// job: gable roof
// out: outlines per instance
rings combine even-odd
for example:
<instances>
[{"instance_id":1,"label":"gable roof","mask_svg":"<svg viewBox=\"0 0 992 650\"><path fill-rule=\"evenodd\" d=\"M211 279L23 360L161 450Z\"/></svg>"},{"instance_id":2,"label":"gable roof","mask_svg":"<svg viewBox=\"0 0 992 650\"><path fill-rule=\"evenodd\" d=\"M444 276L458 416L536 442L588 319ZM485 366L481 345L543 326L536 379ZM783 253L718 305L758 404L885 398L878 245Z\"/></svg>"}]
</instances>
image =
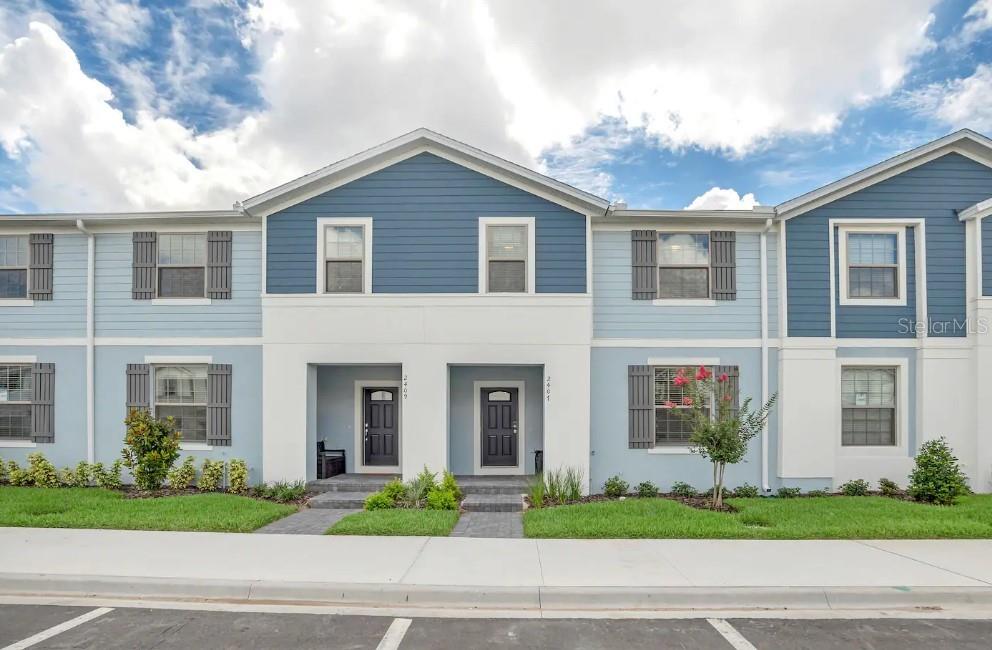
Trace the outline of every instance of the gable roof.
<instances>
[{"instance_id":1,"label":"gable roof","mask_svg":"<svg viewBox=\"0 0 992 650\"><path fill-rule=\"evenodd\" d=\"M425 128L421 128L286 183L236 204L237 208L243 209L256 216L268 215L406 159L425 152L433 154L531 193L568 208L586 214L604 213L609 206L609 201Z\"/></svg>"},{"instance_id":2,"label":"gable roof","mask_svg":"<svg viewBox=\"0 0 992 650\"><path fill-rule=\"evenodd\" d=\"M789 219L887 179L949 153L958 153L992 168L992 140L969 129L963 129L908 151L822 187L775 206L780 219Z\"/></svg>"}]
</instances>

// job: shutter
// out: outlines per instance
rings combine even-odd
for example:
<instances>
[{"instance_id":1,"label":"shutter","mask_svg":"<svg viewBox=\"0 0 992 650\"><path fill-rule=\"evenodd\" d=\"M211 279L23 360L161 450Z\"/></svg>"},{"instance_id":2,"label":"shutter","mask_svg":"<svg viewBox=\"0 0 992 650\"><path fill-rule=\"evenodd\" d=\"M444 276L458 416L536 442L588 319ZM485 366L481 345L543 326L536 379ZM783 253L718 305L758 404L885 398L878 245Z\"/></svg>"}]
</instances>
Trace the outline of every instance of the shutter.
<instances>
[{"instance_id":1,"label":"shutter","mask_svg":"<svg viewBox=\"0 0 992 650\"><path fill-rule=\"evenodd\" d=\"M150 366L147 364L128 364L126 371L126 401L127 413L137 409L149 409L150 379Z\"/></svg>"},{"instance_id":2,"label":"shutter","mask_svg":"<svg viewBox=\"0 0 992 650\"><path fill-rule=\"evenodd\" d=\"M231 446L231 416L232 366L228 364L209 364L208 369L207 433L207 444L217 446Z\"/></svg>"},{"instance_id":3,"label":"shutter","mask_svg":"<svg viewBox=\"0 0 992 650\"><path fill-rule=\"evenodd\" d=\"M132 298L138 300L149 300L155 298L156 294L157 239L157 232L133 232L133 247L132 270L133 274L132 289Z\"/></svg>"},{"instance_id":4,"label":"shutter","mask_svg":"<svg viewBox=\"0 0 992 650\"><path fill-rule=\"evenodd\" d=\"M32 374L33 390L31 406L31 438L34 443L54 443L54 380L55 366L51 363L35 363L32 367Z\"/></svg>"},{"instance_id":5,"label":"shutter","mask_svg":"<svg viewBox=\"0 0 992 650\"><path fill-rule=\"evenodd\" d=\"M216 299L230 299L232 282L232 231L209 231L207 235L207 298Z\"/></svg>"},{"instance_id":6,"label":"shutter","mask_svg":"<svg viewBox=\"0 0 992 650\"><path fill-rule=\"evenodd\" d=\"M658 281L657 262L657 232L653 230L633 230L631 234L631 262L632 284L632 300L652 300L657 298Z\"/></svg>"},{"instance_id":7,"label":"shutter","mask_svg":"<svg viewBox=\"0 0 992 650\"><path fill-rule=\"evenodd\" d=\"M725 372L728 376L728 380L724 389L720 396L722 399L722 396L729 393L732 397L731 403L732 407L732 413L736 416L739 411L740 403L739 366L716 366L712 372L718 377Z\"/></svg>"},{"instance_id":8,"label":"shutter","mask_svg":"<svg viewBox=\"0 0 992 650\"><path fill-rule=\"evenodd\" d=\"M712 292L714 300L736 300L736 231L711 231L710 236L710 266L712 278Z\"/></svg>"},{"instance_id":9,"label":"shutter","mask_svg":"<svg viewBox=\"0 0 992 650\"><path fill-rule=\"evenodd\" d=\"M35 300L53 300L53 271L54 239L53 234L30 234L29 239L29 298Z\"/></svg>"},{"instance_id":10,"label":"shutter","mask_svg":"<svg viewBox=\"0 0 992 650\"><path fill-rule=\"evenodd\" d=\"M642 449L654 447L654 407L653 384L653 371L650 366L642 365L628 366L628 404L629 412L628 447L632 449Z\"/></svg>"}]
</instances>

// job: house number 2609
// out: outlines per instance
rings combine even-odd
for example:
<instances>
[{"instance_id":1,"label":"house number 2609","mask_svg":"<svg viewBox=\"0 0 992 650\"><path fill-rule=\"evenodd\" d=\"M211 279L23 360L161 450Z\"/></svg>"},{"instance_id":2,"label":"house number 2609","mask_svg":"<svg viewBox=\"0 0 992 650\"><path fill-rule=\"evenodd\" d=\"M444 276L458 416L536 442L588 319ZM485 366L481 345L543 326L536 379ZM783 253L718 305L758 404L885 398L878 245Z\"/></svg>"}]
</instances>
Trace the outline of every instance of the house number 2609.
<instances>
[{"instance_id":1,"label":"house number 2609","mask_svg":"<svg viewBox=\"0 0 992 650\"><path fill-rule=\"evenodd\" d=\"M402 380L402 396L404 400L408 397L408 376L404 374Z\"/></svg>"}]
</instances>

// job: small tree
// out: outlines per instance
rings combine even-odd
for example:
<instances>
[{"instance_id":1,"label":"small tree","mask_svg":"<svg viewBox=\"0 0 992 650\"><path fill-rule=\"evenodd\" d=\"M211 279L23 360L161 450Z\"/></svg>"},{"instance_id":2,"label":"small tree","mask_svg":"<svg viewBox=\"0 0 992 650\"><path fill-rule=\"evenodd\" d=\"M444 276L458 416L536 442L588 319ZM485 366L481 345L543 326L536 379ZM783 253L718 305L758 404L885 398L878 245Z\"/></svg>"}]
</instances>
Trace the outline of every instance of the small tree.
<instances>
[{"instance_id":1,"label":"small tree","mask_svg":"<svg viewBox=\"0 0 992 650\"><path fill-rule=\"evenodd\" d=\"M176 429L172 418L156 419L145 409L136 409L129 414L125 421L127 428L125 447L122 451L123 464L131 471L136 483L141 489L152 490L160 488L173 464L179 457L180 436Z\"/></svg>"},{"instance_id":2,"label":"small tree","mask_svg":"<svg viewBox=\"0 0 992 650\"><path fill-rule=\"evenodd\" d=\"M682 404L665 403L668 408L677 408L676 413L688 423L692 432L689 439L690 449L711 462L713 469L713 507L718 510L723 504L724 477L726 465L740 463L746 454L749 442L764 428L776 394L758 409L751 409L751 398L746 398L738 409L735 405L735 396L728 375L724 373L715 378L710 370L704 366L700 366L693 377L683 368L679 369L674 380L675 385L683 388Z\"/></svg>"},{"instance_id":3,"label":"small tree","mask_svg":"<svg viewBox=\"0 0 992 650\"><path fill-rule=\"evenodd\" d=\"M952 505L958 497L970 493L967 478L944 437L922 443L915 460L915 467L909 477L908 493L916 500L942 505Z\"/></svg>"}]
</instances>

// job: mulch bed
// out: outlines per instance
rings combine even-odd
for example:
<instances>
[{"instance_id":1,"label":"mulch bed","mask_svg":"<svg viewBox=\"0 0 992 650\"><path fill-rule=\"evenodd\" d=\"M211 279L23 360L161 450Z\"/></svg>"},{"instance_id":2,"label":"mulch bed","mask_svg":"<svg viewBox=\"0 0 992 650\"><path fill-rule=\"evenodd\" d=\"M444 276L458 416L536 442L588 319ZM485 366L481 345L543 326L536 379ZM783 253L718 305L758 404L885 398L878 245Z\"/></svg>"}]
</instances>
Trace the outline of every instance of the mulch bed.
<instances>
[{"instance_id":1,"label":"mulch bed","mask_svg":"<svg viewBox=\"0 0 992 650\"><path fill-rule=\"evenodd\" d=\"M157 490L143 490L132 485L125 485L120 490L125 498L132 499L150 499L175 496L179 496L212 493L198 490L194 487L183 489L164 487ZM279 501L256 494L251 489L247 493L234 496L243 496L260 500L289 505L303 506L308 504L309 499L314 495L308 493L299 499L288 501ZM216 490L215 493L229 493L225 490Z\"/></svg>"},{"instance_id":2,"label":"mulch bed","mask_svg":"<svg viewBox=\"0 0 992 650\"><path fill-rule=\"evenodd\" d=\"M708 496L696 496L688 497L666 493L662 493L654 497L644 497L648 498L661 498L676 501L690 507L702 510L713 511L712 502ZM616 501L620 499L605 496L601 494L584 496L580 499L561 503L554 502L550 498L545 497L542 507L552 507L606 501ZM906 501L915 501L909 494L903 491L895 494L884 494L876 491L868 493L868 496L879 496ZM739 510L725 501L722 507L715 511L730 513L735 513ZM829 493L818 496L834 497L845 496L841 493ZM534 507L531 499L528 495L525 499L528 507ZM642 498L635 495L627 495L622 499L635 499ZM790 498L798 499L810 498L807 494ZM732 498L731 494L725 493L724 498ZM766 498L781 498L783 497L771 496Z\"/></svg>"}]
</instances>

